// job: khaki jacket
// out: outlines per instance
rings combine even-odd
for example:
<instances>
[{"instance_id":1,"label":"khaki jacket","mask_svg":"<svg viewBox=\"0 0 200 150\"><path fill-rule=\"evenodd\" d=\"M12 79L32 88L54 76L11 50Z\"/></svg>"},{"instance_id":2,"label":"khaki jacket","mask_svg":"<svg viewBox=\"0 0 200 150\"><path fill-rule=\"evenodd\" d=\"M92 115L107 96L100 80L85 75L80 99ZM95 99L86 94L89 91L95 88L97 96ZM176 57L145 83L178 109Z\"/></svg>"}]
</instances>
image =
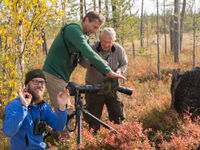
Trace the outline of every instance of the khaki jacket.
<instances>
[{"instance_id":1,"label":"khaki jacket","mask_svg":"<svg viewBox=\"0 0 200 150\"><path fill-rule=\"evenodd\" d=\"M100 55L103 59L114 72L118 72L122 74L125 73L127 66L128 61L126 53L122 46L117 43L114 43L110 51L108 52L106 52L101 49L100 42L98 41L93 43L92 42L91 46L94 51ZM101 84L102 82L105 77L106 76L102 74L98 71L96 69L88 60L84 60L81 64L82 66L87 67L86 78L86 84Z\"/></svg>"}]
</instances>

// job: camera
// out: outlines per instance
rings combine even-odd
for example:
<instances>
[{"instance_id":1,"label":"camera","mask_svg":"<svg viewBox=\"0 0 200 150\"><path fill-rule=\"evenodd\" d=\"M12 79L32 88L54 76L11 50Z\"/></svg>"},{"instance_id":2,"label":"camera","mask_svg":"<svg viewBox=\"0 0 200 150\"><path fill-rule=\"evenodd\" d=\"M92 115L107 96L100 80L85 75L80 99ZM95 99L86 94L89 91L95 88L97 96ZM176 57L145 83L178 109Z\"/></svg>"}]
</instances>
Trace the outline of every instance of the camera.
<instances>
[{"instance_id":1,"label":"camera","mask_svg":"<svg viewBox=\"0 0 200 150\"><path fill-rule=\"evenodd\" d=\"M78 52L76 53L72 53L70 57L70 66L76 67L77 65L80 61L80 53Z\"/></svg>"},{"instance_id":2,"label":"camera","mask_svg":"<svg viewBox=\"0 0 200 150\"><path fill-rule=\"evenodd\" d=\"M36 119L34 122L34 132L33 130L34 134L35 135L42 135L45 131L46 122L43 120Z\"/></svg>"},{"instance_id":3,"label":"camera","mask_svg":"<svg viewBox=\"0 0 200 150\"><path fill-rule=\"evenodd\" d=\"M132 95L133 89L131 88L120 86L118 87L118 91L127 95Z\"/></svg>"},{"instance_id":4,"label":"camera","mask_svg":"<svg viewBox=\"0 0 200 150\"><path fill-rule=\"evenodd\" d=\"M97 85L99 84L95 85L79 85L74 82L69 82L67 86L66 85L66 89L68 89L70 94L70 96L75 96L77 89L81 95L82 92L83 93L95 93L106 89L108 91L107 85ZM115 89L120 92L128 95L132 95L133 89L121 86L117 86L117 88L116 86L114 90L112 89L114 88L108 89L111 91L116 91L115 90Z\"/></svg>"},{"instance_id":5,"label":"camera","mask_svg":"<svg viewBox=\"0 0 200 150\"><path fill-rule=\"evenodd\" d=\"M66 89L68 89L70 94L70 96L75 96L76 91L78 90L80 94L81 93L92 93L97 92L101 89L100 88L98 85L79 85L74 82L69 82L67 86L66 85Z\"/></svg>"}]
</instances>

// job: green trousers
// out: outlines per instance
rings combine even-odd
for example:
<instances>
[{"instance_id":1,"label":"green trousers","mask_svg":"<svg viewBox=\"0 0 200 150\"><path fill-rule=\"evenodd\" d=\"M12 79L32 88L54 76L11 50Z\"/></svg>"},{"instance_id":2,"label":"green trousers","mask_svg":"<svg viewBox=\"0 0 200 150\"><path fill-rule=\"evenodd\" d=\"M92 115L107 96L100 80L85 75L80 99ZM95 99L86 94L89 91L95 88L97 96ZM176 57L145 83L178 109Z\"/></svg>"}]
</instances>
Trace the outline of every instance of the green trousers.
<instances>
[{"instance_id":1,"label":"green trousers","mask_svg":"<svg viewBox=\"0 0 200 150\"><path fill-rule=\"evenodd\" d=\"M104 105L105 104L107 108L109 116L109 120L114 122L116 124L121 124L122 122L125 118L123 107L123 104L120 99L121 96L118 92L113 95L112 96L103 94L105 95L87 93L85 94L86 102L86 110L87 110L92 114L98 118L100 119L102 114L102 112ZM85 120L89 125L91 127L97 130L100 128L100 125L91 117L86 114L83 114Z\"/></svg>"}]
</instances>

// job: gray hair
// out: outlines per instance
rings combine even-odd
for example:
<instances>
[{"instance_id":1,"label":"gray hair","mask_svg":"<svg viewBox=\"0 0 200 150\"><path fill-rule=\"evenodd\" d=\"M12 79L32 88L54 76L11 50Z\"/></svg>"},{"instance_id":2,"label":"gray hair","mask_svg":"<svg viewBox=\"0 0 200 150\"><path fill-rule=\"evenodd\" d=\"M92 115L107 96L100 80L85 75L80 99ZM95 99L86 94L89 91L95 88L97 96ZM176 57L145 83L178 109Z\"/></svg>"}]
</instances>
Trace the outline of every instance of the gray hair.
<instances>
[{"instance_id":1,"label":"gray hair","mask_svg":"<svg viewBox=\"0 0 200 150\"><path fill-rule=\"evenodd\" d=\"M116 39L116 34L115 30L111 27L106 27L101 31L101 35L105 33L108 35L112 36L115 41Z\"/></svg>"}]
</instances>

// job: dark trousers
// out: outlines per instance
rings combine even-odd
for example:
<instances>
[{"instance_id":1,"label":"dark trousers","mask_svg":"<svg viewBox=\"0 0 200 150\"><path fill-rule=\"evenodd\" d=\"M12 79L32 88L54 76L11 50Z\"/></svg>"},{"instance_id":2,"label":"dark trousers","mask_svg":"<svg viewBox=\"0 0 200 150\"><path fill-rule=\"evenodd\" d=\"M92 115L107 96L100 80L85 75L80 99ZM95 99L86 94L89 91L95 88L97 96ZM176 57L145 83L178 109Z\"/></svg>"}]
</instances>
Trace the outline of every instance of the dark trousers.
<instances>
[{"instance_id":1,"label":"dark trousers","mask_svg":"<svg viewBox=\"0 0 200 150\"><path fill-rule=\"evenodd\" d=\"M104 105L105 104L107 108L109 116L109 120L114 122L116 124L121 124L124 119L125 119L123 107L123 103L121 102L120 97L121 96L118 92L110 96L111 95L90 94L86 93L85 95L86 101L86 108L89 112L95 116L100 119L102 114L102 112ZM87 123L89 123L90 127L95 128L93 129L98 130L100 127L100 125L93 119L89 116L85 114L83 114L84 118Z\"/></svg>"}]
</instances>

